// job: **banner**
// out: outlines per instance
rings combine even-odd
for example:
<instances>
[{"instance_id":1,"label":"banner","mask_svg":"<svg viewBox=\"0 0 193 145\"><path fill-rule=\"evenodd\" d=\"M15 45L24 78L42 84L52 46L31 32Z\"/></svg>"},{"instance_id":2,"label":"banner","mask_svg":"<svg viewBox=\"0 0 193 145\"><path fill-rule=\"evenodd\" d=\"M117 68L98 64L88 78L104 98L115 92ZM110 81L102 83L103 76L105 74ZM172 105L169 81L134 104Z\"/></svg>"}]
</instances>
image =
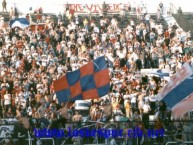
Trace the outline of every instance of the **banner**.
<instances>
[{"instance_id":1,"label":"banner","mask_svg":"<svg viewBox=\"0 0 193 145\"><path fill-rule=\"evenodd\" d=\"M85 13L89 12L94 13L100 13L98 12L102 11L102 4L69 4L70 9L72 9L76 12L81 13ZM121 4L108 4L109 9L108 12L113 13L119 13L121 10ZM126 4L123 4L123 5L127 10L127 7L130 5ZM63 6L66 7L66 5Z\"/></svg>"}]
</instances>

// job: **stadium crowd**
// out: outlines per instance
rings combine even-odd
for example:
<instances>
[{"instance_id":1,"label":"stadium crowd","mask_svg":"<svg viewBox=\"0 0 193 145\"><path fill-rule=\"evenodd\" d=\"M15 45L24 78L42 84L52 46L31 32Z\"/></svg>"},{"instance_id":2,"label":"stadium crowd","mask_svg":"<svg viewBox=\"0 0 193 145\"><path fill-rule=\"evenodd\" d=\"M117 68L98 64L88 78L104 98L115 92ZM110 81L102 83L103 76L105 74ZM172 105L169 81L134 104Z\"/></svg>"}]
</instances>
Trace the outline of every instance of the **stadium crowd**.
<instances>
[{"instance_id":1,"label":"stadium crowd","mask_svg":"<svg viewBox=\"0 0 193 145\"><path fill-rule=\"evenodd\" d=\"M149 129L149 115L153 115L159 112L158 118L154 127L158 129L163 127L168 130L174 130L177 128L171 122L171 113L164 102L159 102L155 99L156 95L168 81L155 76L141 75L139 70L154 68L165 69L174 73L178 71L185 62L189 62L193 67L193 52L190 32L185 32L175 24L169 25L167 29L164 29L161 23L153 20L149 14L141 14L141 20L139 24L129 18L130 23L123 28L115 15L111 18L101 15L99 23L94 19L90 19L86 18L82 19L75 13L70 15L67 8L67 15L62 16L58 16L58 22L56 23L49 17L44 17L40 20L46 24L45 29L33 31L29 28L24 30L17 28L13 28L3 27L0 31L0 87L1 93L0 118L16 118L21 121L26 129L30 128L29 118L46 118L50 121L49 128L54 128L53 122L57 119L58 114L70 121L82 121L82 115L71 106L72 114L68 114L66 108L65 103L59 104L53 89L52 82L69 72L78 69L89 61L105 55L110 72L111 87L108 95L103 99L92 101L90 112L92 121L108 121L107 117L101 108L105 105L111 104L112 118L116 119L116 116L123 116L132 121L142 121L140 125L145 129ZM187 123L182 125L182 129L186 129L189 124ZM190 136L189 140L193 140Z\"/></svg>"}]
</instances>

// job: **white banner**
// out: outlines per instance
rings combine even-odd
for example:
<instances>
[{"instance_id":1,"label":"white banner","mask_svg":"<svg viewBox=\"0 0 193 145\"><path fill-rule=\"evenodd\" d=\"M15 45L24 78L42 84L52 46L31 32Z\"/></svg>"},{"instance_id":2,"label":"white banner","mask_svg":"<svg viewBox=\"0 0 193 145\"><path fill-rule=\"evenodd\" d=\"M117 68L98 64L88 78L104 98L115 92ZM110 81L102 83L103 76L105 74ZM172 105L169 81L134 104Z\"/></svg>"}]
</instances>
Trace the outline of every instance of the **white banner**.
<instances>
[{"instance_id":1,"label":"white banner","mask_svg":"<svg viewBox=\"0 0 193 145\"><path fill-rule=\"evenodd\" d=\"M8 12L14 5L15 4L21 12L25 13L29 13L29 10L31 6L32 8L32 12L40 7L42 7L44 12L49 13L54 13L58 14L59 12L63 13L64 11L64 5L68 3L71 4L76 5L74 6L78 8L76 9L82 11L82 5L86 5L85 4L89 6L89 9L91 9L91 5L93 5L92 11L93 10L94 12L95 8L94 4L95 5L100 5L105 1L106 3L111 5L111 10L117 10L117 5L124 4L128 4L130 3L132 7L136 7L140 5L144 5L149 13L156 13L158 5L159 5L160 1L161 0L127 0L129 1L121 0L107 0L101 1L91 0L87 1L83 0L71 0L67 1L61 0L32 0L34 1L28 0L6 0L7 2L7 6ZM168 9L170 5L170 3L174 4L175 8L173 9L178 9L178 7L181 7L183 12L193 12L191 3L190 5L190 0L185 0L181 1L175 0L162 0L164 7ZM100 9L98 6L96 6L96 11Z\"/></svg>"}]
</instances>

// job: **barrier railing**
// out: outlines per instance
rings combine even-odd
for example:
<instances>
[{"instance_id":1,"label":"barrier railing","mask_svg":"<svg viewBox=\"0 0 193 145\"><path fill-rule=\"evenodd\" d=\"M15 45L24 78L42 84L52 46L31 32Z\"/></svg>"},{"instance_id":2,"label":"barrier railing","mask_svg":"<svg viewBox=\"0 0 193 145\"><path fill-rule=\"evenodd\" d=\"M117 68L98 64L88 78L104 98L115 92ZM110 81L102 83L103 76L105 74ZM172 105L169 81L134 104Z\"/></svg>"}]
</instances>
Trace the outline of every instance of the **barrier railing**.
<instances>
[{"instance_id":1,"label":"barrier railing","mask_svg":"<svg viewBox=\"0 0 193 145\"><path fill-rule=\"evenodd\" d=\"M189 141L187 142L167 142L166 145L173 144L178 144L176 145L185 144L193 144L193 141Z\"/></svg>"},{"instance_id":2,"label":"barrier railing","mask_svg":"<svg viewBox=\"0 0 193 145\"><path fill-rule=\"evenodd\" d=\"M52 141L52 145L56 145L55 144L54 138L38 138L38 140L51 140ZM29 138L24 140L28 140L29 141L29 145L32 145L32 140L33 142L34 138Z\"/></svg>"}]
</instances>

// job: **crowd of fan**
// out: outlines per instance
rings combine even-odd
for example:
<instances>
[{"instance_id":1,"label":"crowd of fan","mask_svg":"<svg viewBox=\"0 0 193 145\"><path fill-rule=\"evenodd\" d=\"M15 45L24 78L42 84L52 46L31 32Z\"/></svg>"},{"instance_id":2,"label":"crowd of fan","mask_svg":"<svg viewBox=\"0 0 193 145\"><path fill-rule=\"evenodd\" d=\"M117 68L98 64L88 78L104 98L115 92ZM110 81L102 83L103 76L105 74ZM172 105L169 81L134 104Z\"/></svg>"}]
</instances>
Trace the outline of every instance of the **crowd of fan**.
<instances>
[{"instance_id":1,"label":"crowd of fan","mask_svg":"<svg viewBox=\"0 0 193 145\"><path fill-rule=\"evenodd\" d=\"M88 63L89 61L105 55L111 75L111 85L109 93L105 99L100 99L91 106L94 115L90 118L94 121L105 121L105 117L100 108L105 104L112 103L112 108L113 116L121 115L135 121L142 120L146 129L148 128L149 115L153 115L159 110L159 121L165 120L163 126L158 123L158 127L170 127L171 112L167 110L165 103L156 101L155 96L168 81L157 77L141 76L138 72L144 68L154 68L165 69L174 73L180 69L183 63L188 62L193 65L191 33L185 32L175 24L170 24L166 30L162 25L151 18L149 14L142 15L142 21L137 24L131 18L127 26L123 28L116 17L109 18L107 17L101 17L99 22L93 19L82 19L76 14L69 17L59 17L58 23L54 23L50 18L42 18L46 25L42 30L33 31L29 28L22 30L18 28L11 29L3 27L0 31L0 79L1 99L0 114L1 118L16 118L24 122L29 118L46 118L50 120L56 119L58 111L64 117L70 121L81 121L82 117L77 111L71 118L67 113L65 107L65 103L59 104L53 89L52 84L53 80L58 79L67 72L73 71ZM27 129L31 125L24 123ZM70 107L73 111L74 106Z\"/></svg>"}]
</instances>

